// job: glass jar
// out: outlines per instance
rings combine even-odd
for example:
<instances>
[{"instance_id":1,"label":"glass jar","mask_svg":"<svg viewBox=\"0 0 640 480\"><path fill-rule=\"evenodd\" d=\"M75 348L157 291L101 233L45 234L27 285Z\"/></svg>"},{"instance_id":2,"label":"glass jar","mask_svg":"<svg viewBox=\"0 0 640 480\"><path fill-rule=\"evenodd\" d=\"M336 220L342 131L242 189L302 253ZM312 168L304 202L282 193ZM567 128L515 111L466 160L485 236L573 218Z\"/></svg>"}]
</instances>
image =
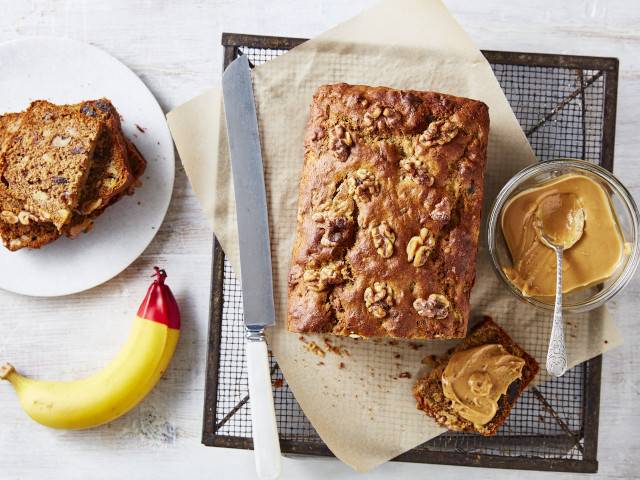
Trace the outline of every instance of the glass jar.
<instances>
[{"instance_id":1,"label":"glass jar","mask_svg":"<svg viewBox=\"0 0 640 480\"><path fill-rule=\"evenodd\" d=\"M501 217L504 206L513 196L525 190L538 186L558 176L572 173L586 176L599 183L608 194L619 225L625 246L623 255L616 270L608 279L594 286L581 288L563 295L563 310L569 312L583 312L599 307L611 299L627 285L633 276L640 260L639 223L639 213L636 204L628 191L610 172L599 166L582 160L566 159L558 159L531 165L514 175L500 191L491 209L487 230L489 251L494 269L509 290L517 297L523 301L542 309L553 310L554 298L527 297L508 279L502 268L512 266L511 256L501 229Z\"/></svg>"}]
</instances>

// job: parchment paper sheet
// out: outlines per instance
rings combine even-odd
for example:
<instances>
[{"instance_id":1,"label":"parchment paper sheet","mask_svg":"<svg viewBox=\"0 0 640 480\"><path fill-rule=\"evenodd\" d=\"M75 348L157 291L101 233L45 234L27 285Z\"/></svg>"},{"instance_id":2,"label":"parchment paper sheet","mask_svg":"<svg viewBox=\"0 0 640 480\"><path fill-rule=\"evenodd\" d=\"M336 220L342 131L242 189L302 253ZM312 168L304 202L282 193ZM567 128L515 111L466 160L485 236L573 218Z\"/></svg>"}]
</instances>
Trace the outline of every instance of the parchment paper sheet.
<instances>
[{"instance_id":1,"label":"parchment paper sheet","mask_svg":"<svg viewBox=\"0 0 640 480\"><path fill-rule=\"evenodd\" d=\"M342 352L337 354L326 347L323 336L299 335L286 332L287 276L295 230L298 180L303 157L303 133L312 94L318 86L327 83L343 82L437 91L481 100L489 105L491 124L484 213L507 178L536 159L488 63L439 0L388 0L355 18L271 61L254 69L254 86L263 152L270 226L277 325L270 333L269 344L298 402L324 441L337 457L358 471L366 471L441 433L443 429L416 408L411 389L424 356L445 351L453 343L437 341L415 343L329 338ZM234 197L219 90L214 89L169 113L168 120L183 164L205 212L235 271L239 273L239 262ZM472 322L489 314L544 366L551 316L516 300L500 283L491 268L483 233L478 259L477 281L472 296ZM621 343L618 331L603 309L568 319L567 337L570 365L578 364ZM312 340L327 353L322 357L310 351L307 346Z\"/></svg>"}]
</instances>

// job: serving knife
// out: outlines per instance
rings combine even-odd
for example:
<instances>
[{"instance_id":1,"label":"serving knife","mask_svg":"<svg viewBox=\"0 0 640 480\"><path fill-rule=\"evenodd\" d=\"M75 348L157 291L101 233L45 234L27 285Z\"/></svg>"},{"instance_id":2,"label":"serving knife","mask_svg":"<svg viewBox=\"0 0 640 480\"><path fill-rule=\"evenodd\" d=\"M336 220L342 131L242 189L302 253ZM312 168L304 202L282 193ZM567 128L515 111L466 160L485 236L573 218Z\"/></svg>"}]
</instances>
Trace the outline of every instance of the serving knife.
<instances>
[{"instance_id":1,"label":"serving knife","mask_svg":"<svg viewBox=\"0 0 640 480\"><path fill-rule=\"evenodd\" d=\"M276 325L272 283L272 271L266 197L262 158L250 67L247 56L240 56L227 67L222 78L223 96L236 202L245 328L245 352L247 364L256 470L260 479L269 480L278 478L281 470L281 455L276 422L267 349L264 334L265 327Z\"/></svg>"}]
</instances>

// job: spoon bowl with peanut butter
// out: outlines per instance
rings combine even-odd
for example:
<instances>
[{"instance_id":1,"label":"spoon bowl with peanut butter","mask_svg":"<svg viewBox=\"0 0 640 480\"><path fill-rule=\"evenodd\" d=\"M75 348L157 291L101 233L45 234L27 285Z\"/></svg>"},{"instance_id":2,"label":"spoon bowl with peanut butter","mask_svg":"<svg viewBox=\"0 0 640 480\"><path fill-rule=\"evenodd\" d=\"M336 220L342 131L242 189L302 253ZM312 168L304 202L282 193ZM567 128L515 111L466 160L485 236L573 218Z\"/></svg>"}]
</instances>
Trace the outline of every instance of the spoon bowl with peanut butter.
<instances>
[{"instance_id":1,"label":"spoon bowl with peanut butter","mask_svg":"<svg viewBox=\"0 0 640 480\"><path fill-rule=\"evenodd\" d=\"M556 377L562 376L567 368L567 361L562 310L562 297L563 255L564 251L574 246L583 236L586 217L580 198L572 193L551 193L540 200L535 213L535 228L537 236L541 243L554 251L556 256L556 288L553 321L546 363L546 368L549 374Z\"/></svg>"}]
</instances>

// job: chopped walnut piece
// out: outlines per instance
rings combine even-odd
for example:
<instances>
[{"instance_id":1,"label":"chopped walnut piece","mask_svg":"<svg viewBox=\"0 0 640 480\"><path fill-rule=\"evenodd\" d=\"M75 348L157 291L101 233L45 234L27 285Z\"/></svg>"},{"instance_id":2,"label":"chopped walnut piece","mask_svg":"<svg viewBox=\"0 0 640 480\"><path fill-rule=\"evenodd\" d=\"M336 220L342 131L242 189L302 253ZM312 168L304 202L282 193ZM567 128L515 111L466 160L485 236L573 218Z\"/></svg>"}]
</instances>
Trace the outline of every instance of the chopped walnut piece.
<instances>
[{"instance_id":1,"label":"chopped walnut piece","mask_svg":"<svg viewBox=\"0 0 640 480\"><path fill-rule=\"evenodd\" d=\"M425 161L419 158L413 157L410 157L400 160L400 166L404 173L410 177L414 181L418 183L423 184L429 187L433 185L435 181L435 178L429 171Z\"/></svg>"},{"instance_id":2,"label":"chopped walnut piece","mask_svg":"<svg viewBox=\"0 0 640 480\"><path fill-rule=\"evenodd\" d=\"M426 130L421 134L418 140L419 144L428 148L434 145L443 145L448 143L456 137L458 133L458 129L455 124L448 120L439 120L430 123Z\"/></svg>"},{"instance_id":3,"label":"chopped walnut piece","mask_svg":"<svg viewBox=\"0 0 640 480\"><path fill-rule=\"evenodd\" d=\"M31 221L38 221L38 218L34 215L26 211L20 211L17 216L17 218L20 224L24 225L28 225Z\"/></svg>"},{"instance_id":4,"label":"chopped walnut piece","mask_svg":"<svg viewBox=\"0 0 640 480\"><path fill-rule=\"evenodd\" d=\"M382 222L381 224L370 228L370 234L377 252L380 255L384 258L390 258L393 254L393 247L396 237L394 232L386 222Z\"/></svg>"},{"instance_id":5,"label":"chopped walnut piece","mask_svg":"<svg viewBox=\"0 0 640 480\"><path fill-rule=\"evenodd\" d=\"M350 132L338 124L332 131L330 135L330 148L334 153L339 161L343 162L347 160L350 154L351 148L354 144L354 139Z\"/></svg>"},{"instance_id":6,"label":"chopped walnut piece","mask_svg":"<svg viewBox=\"0 0 640 480\"><path fill-rule=\"evenodd\" d=\"M327 226L320 241L321 245L328 247L332 247L336 246L343 241L346 234L347 220L343 217L337 217L327 220Z\"/></svg>"},{"instance_id":7,"label":"chopped walnut piece","mask_svg":"<svg viewBox=\"0 0 640 480\"><path fill-rule=\"evenodd\" d=\"M7 211L2 211L0 214L0 219L5 222L10 224L14 224L18 223L19 219L17 215L10 211L6 210Z\"/></svg>"},{"instance_id":8,"label":"chopped walnut piece","mask_svg":"<svg viewBox=\"0 0 640 480\"><path fill-rule=\"evenodd\" d=\"M362 122L362 126L374 129L381 130L385 128L392 128L398 125L402 119L402 115L396 110L390 107L382 107L378 105L373 105L364 115Z\"/></svg>"},{"instance_id":9,"label":"chopped walnut piece","mask_svg":"<svg viewBox=\"0 0 640 480\"><path fill-rule=\"evenodd\" d=\"M413 302L413 306L419 315L430 318L443 319L448 318L450 302L444 295L434 293L434 294L429 295L428 299L418 298Z\"/></svg>"},{"instance_id":10,"label":"chopped walnut piece","mask_svg":"<svg viewBox=\"0 0 640 480\"><path fill-rule=\"evenodd\" d=\"M22 240L20 239L11 239L9 242L9 248L12 249L18 249L22 247L23 247L24 244Z\"/></svg>"},{"instance_id":11,"label":"chopped walnut piece","mask_svg":"<svg viewBox=\"0 0 640 480\"><path fill-rule=\"evenodd\" d=\"M420 229L420 234L411 238L407 245L406 249L408 262L412 262L415 267L423 266L427 260L436 243L434 236L426 226Z\"/></svg>"},{"instance_id":12,"label":"chopped walnut piece","mask_svg":"<svg viewBox=\"0 0 640 480\"><path fill-rule=\"evenodd\" d=\"M309 289L319 292L326 290L331 285L337 285L344 282L348 277L348 270L344 263L340 261L327 264L317 269L308 269L304 271L302 278Z\"/></svg>"},{"instance_id":13,"label":"chopped walnut piece","mask_svg":"<svg viewBox=\"0 0 640 480\"><path fill-rule=\"evenodd\" d=\"M449 222L451 214L451 202L448 197L444 196L435 206L430 215L433 220L446 223Z\"/></svg>"},{"instance_id":14,"label":"chopped walnut piece","mask_svg":"<svg viewBox=\"0 0 640 480\"><path fill-rule=\"evenodd\" d=\"M377 193L379 189L379 185L374 174L364 168L360 168L347 177L347 182L349 194L353 196L357 201L364 202L370 201L372 196Z\"/></svg>"},{"instance_id":15,"label":"chopped walnut piece","mask_svg":"<svg viewBox=\"0 0 640 480\"><path fill-rule=\"evenodd\" d=\"M372 287L367 288L364 293L365 307L377 318L383 318L387 316L389 310L394 303L393 290L384 282L375 282Z\"/></svg>"}]
</instances>

